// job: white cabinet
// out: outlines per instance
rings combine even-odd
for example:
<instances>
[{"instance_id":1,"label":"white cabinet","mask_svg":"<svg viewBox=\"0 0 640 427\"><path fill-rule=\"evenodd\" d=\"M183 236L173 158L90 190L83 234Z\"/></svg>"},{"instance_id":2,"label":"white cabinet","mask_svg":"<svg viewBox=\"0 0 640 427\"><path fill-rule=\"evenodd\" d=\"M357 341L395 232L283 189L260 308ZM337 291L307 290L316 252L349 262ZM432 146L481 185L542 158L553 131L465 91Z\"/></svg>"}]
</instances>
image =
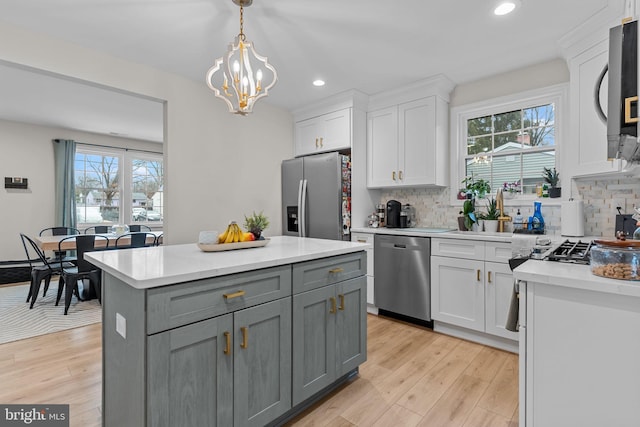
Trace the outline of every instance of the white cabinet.
<instances>
[{"instance_id":1,"label":"white cabinet","mask_svg":"<svg viewBox=\"0 0 640 427\"><path fill-rule=\"evenodd\" d=\"M432 317L435 321L516 341L519 334L505 329L506 321L513 288L512 274L507 262L511 255L510 243L476 241L470 240L433 238L431 262Z\"/></svg>"},{"instance_id":2,"label":"white cabinet","mask_svg":"<svg viewBox=\"0 0 640 427\"><path fill-rule=\"evenodd\" d=\"M520 427L569 426L594 427L605 426L638 426L640 418L640 388L637 383L640 376L640 298L636 296L565 287L551 275L544 283L528 281L520 284L520 311L521 351L527 357L520 357ZM603 283L602 289L615 287ZM618 281L624 286L630 282ZM602 279L611 282L615 279Z\"/></svg>"},{"instance_id":3,"label":"white cabinet","mask_svg":"<svg viewBox=\"0 0 640 427\"><path fill-rule=\"evenodd\" d=\"M431 96L410 102L403 103L369 112L367 116L367 187L374 188L405 186L444 186L448 184L448 147L447 143L448 103L437 96Z\"/></svg>"},{"instance_id":4,"label":"white cabinet","mask_svg":"<svg viewBox=\"0 0 640 427\"><path fill-rule=\"evenodd\" d=\"M294 153L295 157L324 152L351 149L352 121L351 115L352 109L350 108L343 109L300 121L295 123L295 138Z\"/></svg>"},{"instance_id":5,"label":"white cabinet","mask_svg":"<svg viewBox=\"0 0 640 427\"><path fill-rule=\"evenodd\" d=\"M366 273L367 289L366 301L368 311L377 313L377 310L374 306L374 250L373 246L374 240L374 234L372 233L353 232L351 235L351 241L355 242L366 243L371 245L370 249L366 249L367 259L367 269Z\"/></svg>"},{"instance_id":6,"label":"white cabinet","mask_svg":"<svg viewBox=\"0 0 640 427\"><path fill-rule=\"evenodd\" d=\"M563 152L569 153L565 161L571 176L590 175L609 172L615 172L620 170L621 164L619 160L607 160L607 130L606 123L601 120L597 112L596 101L600 104L606 116L607 113L608 79L606 74L599 90L596 94L596 86L600 74L608 62L608 40L603 40L568 59L570 75L570 137L562 142L567 146Z\"/></svg>"}]
</instances>

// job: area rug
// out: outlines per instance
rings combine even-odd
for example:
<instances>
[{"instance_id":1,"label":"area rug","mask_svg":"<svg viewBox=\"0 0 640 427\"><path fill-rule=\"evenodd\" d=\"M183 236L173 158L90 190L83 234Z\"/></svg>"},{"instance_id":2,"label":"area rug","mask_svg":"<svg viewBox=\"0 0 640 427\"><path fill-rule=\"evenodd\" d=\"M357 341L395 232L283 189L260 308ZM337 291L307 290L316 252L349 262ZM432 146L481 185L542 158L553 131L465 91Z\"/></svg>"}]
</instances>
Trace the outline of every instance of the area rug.
<instances>
[{"instance_id":1,"label":"area rug","mask_svg":"<svg viewBox=\"0 0 640 427\"><path fill-rule=\"evenodd\" d=\"M46 296L42 297L42 286L33 309L29 309L30 304L25 302L29 288L28 284L24 285L6 286L0 287L0 344L46 334L79 327L100 322L102 314L101 306L98 300L80 301L73 297L67 316L64 315L64 300L56 307L55 302L57 294L57 281L52 281Z\"/></svg>"}]
</instances>

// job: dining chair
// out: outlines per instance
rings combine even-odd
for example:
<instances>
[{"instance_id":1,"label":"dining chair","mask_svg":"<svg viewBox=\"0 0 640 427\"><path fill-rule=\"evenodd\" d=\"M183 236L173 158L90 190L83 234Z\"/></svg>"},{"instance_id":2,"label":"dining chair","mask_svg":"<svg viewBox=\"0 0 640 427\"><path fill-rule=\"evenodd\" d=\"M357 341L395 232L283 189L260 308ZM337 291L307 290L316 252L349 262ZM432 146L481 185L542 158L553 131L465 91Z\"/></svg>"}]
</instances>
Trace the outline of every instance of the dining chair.
<instances>
[{"instance_id":1,"label":"dining chair","mask_svg":"<svg viewBox=\"0 0 640 427\"><path fill-rule=\"evenodd\" d=\"M45 286L43 292L43 297L46 295L52 276L61 274L61 268L60 264L50 262L45 255L36 242L24 234L20 233L21 240L31 269L31 281L26 302L31 302L30 308L33 308L35 302L39 291L42 280L45 280ZM63 262L64 267L73 267L73 263ZM37 258L32 258L34 253Z\"/></svg>"},{"instance_id":2,"label":"dining chair","mask_svg":"<svg viewBox=\"0 0 640 427\"><path fill-rule=\"evenodd\" d=\"M155 234L148 232L134 232L132 233L127 233L120 236L116 239L115 244L115 248L136 248L150 246L155 246L156 238ZM147 241L151 237L151 242Z\"/></svg>"},{"instance_id":3,"label":"dining chair","mask_svg":"<svg viewBox=\"0 0 640 427\"><path fill-rule=\"evenodd\" d=\"M131 224L129 225L128 225L130 233L131 232L150 232L152 231L151 227L148 226L143 224Z\"/></svg>"},{"instance_id":4,"label":"dining chair","mask_svg":"<svg viewBox=\"0 0 640 427\"><path fill-rule=\"evenodd\" d=\"M75 294L79 301L83 301L78 285L78 281L88 279L90 284L98 299L101 303L101 270L83 258L85 253L96 249L96 239L102 239L106 240L104 248L108 248L109 242L107 237L94 234L89 234L85 235L70 236L59 241L59 249L66 240L75 239L77 255L77 266L64 268L61 264L61 272L56 303L58 306L64 289L65 299L65 303L64 314L67 315L73 295Z\"/></svg>"},{"instance_id":5,"label":"dining chair","mask_svg":"<svg viewBox=\"0 0 640 427\"><path fill-rule=\"evenodd\" d=\"M48 235L58 236L65 235L77 235L82 233L76 228L72 227L60 226L55 227L50 227L42 229L39 233L39 236ZM69 256L67 251L54 251L53 261L58 261L62 258L65 262L71 262L75 263L76 258L72 256Z\"/></svg>"},{"instance_id":6,"label":"dining chair","mask_svg":"<svg viewBox=\"0 0 640 427\"><path fill-rule=\"evenodd\" d=\"M110 226L92 226L85 229L84 230L84 234L105 234L110 233Z\"/></svg>"},{"instance_id":7,"label":"dining chair","mask_svg":"<svg viewBox=\"0 0 640 427\"><path fill-rule=\"evenodd\" d=\"M159 246L163 244L163 234L158 234L156 237L154 244L154 246Z\"/></svg>"}]
</instances>

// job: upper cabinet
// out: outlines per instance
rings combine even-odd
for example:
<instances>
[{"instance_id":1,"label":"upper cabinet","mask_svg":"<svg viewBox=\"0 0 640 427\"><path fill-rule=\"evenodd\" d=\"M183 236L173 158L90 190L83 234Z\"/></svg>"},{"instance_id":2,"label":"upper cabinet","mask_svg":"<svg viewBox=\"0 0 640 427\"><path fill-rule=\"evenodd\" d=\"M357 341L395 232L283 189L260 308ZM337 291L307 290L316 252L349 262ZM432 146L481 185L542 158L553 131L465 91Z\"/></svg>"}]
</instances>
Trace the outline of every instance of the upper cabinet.
<instances>
[{"instance_id":1,"label":"upper cabinet","mask_svg":"<svg viewBox=\"0 0 640 427\"><path fill-rule=\"evenodd\" d=\"M296 157L323 152L350 149L352 141L351 135L352 117L352 108L345 108L340 110L304 120L295 123L295 137L294 154Z\"/></svg>"},{"instance_id":2,"label":"upper cabinet","mask_svg":"<svg viewBox=\"0 0 640 427\"><path fill-rule=\"evenodd\" d=\"M448 109L448 96L453 87L452 83L441 76L421 83L421 87L399 93L377 95L371 102L367 117L367 188L377 188L406 186L410 187L423 186L448 186ZM418 99L415 95L425 95ZM376 108L385 104L383 108Z\"/></svg>"},{"instance_id":3,"label":"upper cabinet","mask_svg":"<svg viewBox=\"0 0 640 427\"><path fill-rule=\"evenodd\" d=\"M332 151L350 150L357 144L358 138L362 138L362 142L364 146L364 117L366 109L367 96L355 90L342 93L297 110L293 112L294 116L294 156L296 157Z\"/></svg>"}]
</instances>

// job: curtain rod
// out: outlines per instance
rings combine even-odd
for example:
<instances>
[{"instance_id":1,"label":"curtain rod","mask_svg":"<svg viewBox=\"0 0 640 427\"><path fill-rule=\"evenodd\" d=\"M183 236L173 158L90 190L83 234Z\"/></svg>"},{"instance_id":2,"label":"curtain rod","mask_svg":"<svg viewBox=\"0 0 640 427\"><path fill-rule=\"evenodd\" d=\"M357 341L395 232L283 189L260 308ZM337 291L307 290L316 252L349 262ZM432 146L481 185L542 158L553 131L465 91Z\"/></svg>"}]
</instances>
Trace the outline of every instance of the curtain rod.
<instances>
[{"instance_id":1,"label":"curtain rod","mask_svg":"<svg viewBox=\"0 0 640 427\"><path fill-rule=\"evenodd\" d=\"M77 144L81 144L81 145L97 147L114 149L126 151L135 151L145 153L158 154L162 154L163 156L163 152L152 151L148 150L136 149L124 148L105 145L92 143L88 143L76 141ZM62 140L60 139L54 139L55 142L59 142Z\"/></svg>"}]
</instances>

